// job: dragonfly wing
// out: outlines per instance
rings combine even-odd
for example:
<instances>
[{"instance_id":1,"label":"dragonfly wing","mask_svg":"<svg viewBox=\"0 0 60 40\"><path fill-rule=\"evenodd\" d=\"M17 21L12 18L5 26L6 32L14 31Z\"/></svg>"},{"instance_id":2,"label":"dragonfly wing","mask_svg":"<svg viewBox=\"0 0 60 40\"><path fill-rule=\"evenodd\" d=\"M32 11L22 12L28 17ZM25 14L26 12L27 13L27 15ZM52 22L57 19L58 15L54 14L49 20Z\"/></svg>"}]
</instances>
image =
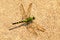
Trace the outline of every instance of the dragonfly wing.
<instances>
[{"instance_id":1,"label":"dragonfly wing","mask_svg":"<svg viewBox=\"0 0 60 40\"><path fill-rule=\"evenodd\" d=\"M31 13L31 11L32 3L30 3L28 8L27 11L27 17L30 17Z\"/></svg>"},{"instance_id":2,"label":"dragonfly wing","mask_svg":"<svg viewBox=\"0 0 60 40\"><path fill-rule=\"evenodd\" d=\"M30 11L31 11L32 4L31 2L28 8L26 13L22 4L21 4L20 8L22 16L22 19L26 19L26 18L30 17L31 13Z\"/></svg>"},{"instance_id":3,"label":"dragonfly wing","mask_svg":"<svg viewBox=\"0 0 60 40\"><path fill-rule=\"evenodd\" d=\"M28 25L27 26L28 31L36 35L37 35L37 34L35 30L32 26L34 25L32 23Z\"/></svg>"},{"instance_id":4,"label":"dragonfly wing","mask_svg":"<svg viewBox=\"0 0 60 40\"><path fill-rule=\"evenodd\" d=\"M41 31L44 32L46 30L42 27L44 26L41 26L38 24L34 22L33 24L35 28L36 29Z\"/></svg>"},{"instance_id":5,"label":"dragonfly wing","mask_svg":"<svg viewBox=\"0 0 60 40\"><path fill-rule=\"evenodd\" d=\"M21 3L20 10L22 15L22 19L26 19L27 17L26 13L22 4Z\"/></svg>"}]
</instances>

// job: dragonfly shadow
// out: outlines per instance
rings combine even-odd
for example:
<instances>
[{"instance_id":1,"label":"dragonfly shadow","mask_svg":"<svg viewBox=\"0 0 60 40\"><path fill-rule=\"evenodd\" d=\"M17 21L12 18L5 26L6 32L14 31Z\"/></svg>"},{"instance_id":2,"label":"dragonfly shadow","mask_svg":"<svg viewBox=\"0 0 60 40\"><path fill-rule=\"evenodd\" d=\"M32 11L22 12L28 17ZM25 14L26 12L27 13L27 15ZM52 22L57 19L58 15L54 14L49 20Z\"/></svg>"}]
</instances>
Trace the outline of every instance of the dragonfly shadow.
<instances>
[{"instance_id":1,"label":"dragonfly shadow","mask_svg":"<svg viewBox=\"0 0 60 40\"><path fill-rule=\"evenodd\" d=\"M11 30L18 28L22 26L26 26L34 22L31 21L30 22L21 24L22 25L17 26L13 28L8 29Z\"/></svg>"},{"instance_id":2,"label":"dragonfly shadow","mask_svg":"<svg viewBox=\"0 0 60 40\"><path fill-rule=\"evenodd\" d=\"M22 26L26 26L28 24L24 23L20 25L13 28L8 29L11 30L18 28Z\"/></svg>"}]
</instances>

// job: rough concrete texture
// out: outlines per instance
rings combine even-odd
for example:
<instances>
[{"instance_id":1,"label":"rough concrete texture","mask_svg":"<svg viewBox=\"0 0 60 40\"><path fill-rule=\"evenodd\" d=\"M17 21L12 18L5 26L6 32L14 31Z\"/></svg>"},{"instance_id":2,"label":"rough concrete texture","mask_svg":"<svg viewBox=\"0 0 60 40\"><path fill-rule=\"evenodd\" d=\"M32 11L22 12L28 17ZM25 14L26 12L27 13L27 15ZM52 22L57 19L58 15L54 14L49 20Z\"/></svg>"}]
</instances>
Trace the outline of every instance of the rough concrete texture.
<instances>
[{"instance_id":1,"label":"rough concrete texture","mask_svg":"<svg viewBox=\"0 0 60 40\"><path fill-rule=\"evenodd\" d=\"M0 0L0 40L60 40L60 0ZM31 2L33 5L32 6L31 15L35 16L36 17L35 22L42 26L44 26L42 27L46 29L45 32L37 31L36 29L37 34L39 35L37 36L29 32L26 28L27 27L20 27L13 30L9 31L10 28L20 25L21 24L16 25L12 25L12 23L17 21L21 20L21 13L20 8L20 4L23 4L25 11L27 10L28 6Z\"/></svg>"}]
</instances>

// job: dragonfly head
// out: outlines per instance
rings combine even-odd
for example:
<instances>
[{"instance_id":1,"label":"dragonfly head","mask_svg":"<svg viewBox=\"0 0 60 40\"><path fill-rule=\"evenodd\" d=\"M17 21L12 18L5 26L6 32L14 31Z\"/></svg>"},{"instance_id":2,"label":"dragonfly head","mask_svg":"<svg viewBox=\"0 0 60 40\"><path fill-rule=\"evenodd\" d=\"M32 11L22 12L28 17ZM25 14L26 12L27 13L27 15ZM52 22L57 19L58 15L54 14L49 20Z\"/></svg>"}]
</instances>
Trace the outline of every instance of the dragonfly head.
<instances>
[{"instance_id":1,"label":"dragonfly head","mask_svg":"<svg viewBox=\"0 0 60 40\"><path fill-rule=\"evenodd\" d=\"M33 18L34 19L35 19L34 15Z\"/></svg>"}]
</instances>

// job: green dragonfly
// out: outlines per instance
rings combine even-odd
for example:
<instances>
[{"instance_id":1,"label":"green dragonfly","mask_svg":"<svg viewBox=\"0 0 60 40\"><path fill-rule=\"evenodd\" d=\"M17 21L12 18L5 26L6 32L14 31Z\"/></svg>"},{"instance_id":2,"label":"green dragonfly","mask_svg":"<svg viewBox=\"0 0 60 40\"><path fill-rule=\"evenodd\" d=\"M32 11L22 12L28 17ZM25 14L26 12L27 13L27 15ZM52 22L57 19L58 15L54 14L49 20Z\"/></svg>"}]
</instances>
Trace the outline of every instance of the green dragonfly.
<instances>
[{"instance_id":1,"label":"green dragonfly","mask_svg":"<svg viewBox=\"0 0 60 40\"><path fill-rule=\"evenodd\" d=\"M46 30L41 26L39 25L34 22L35 18L33 15L32 17L30 16L31 14L32 3L30 3L28 8L26 13L22 4L21 4L20 8L22 16L22 20L11 24L13 24L13 25L21 23L25 23L26 24L26 28L31 32L35 34L37 34L36 30L39 30L43 32ZM11 30L11 29L10 28L10 30Z\"/></svg>"}]
</instances>

